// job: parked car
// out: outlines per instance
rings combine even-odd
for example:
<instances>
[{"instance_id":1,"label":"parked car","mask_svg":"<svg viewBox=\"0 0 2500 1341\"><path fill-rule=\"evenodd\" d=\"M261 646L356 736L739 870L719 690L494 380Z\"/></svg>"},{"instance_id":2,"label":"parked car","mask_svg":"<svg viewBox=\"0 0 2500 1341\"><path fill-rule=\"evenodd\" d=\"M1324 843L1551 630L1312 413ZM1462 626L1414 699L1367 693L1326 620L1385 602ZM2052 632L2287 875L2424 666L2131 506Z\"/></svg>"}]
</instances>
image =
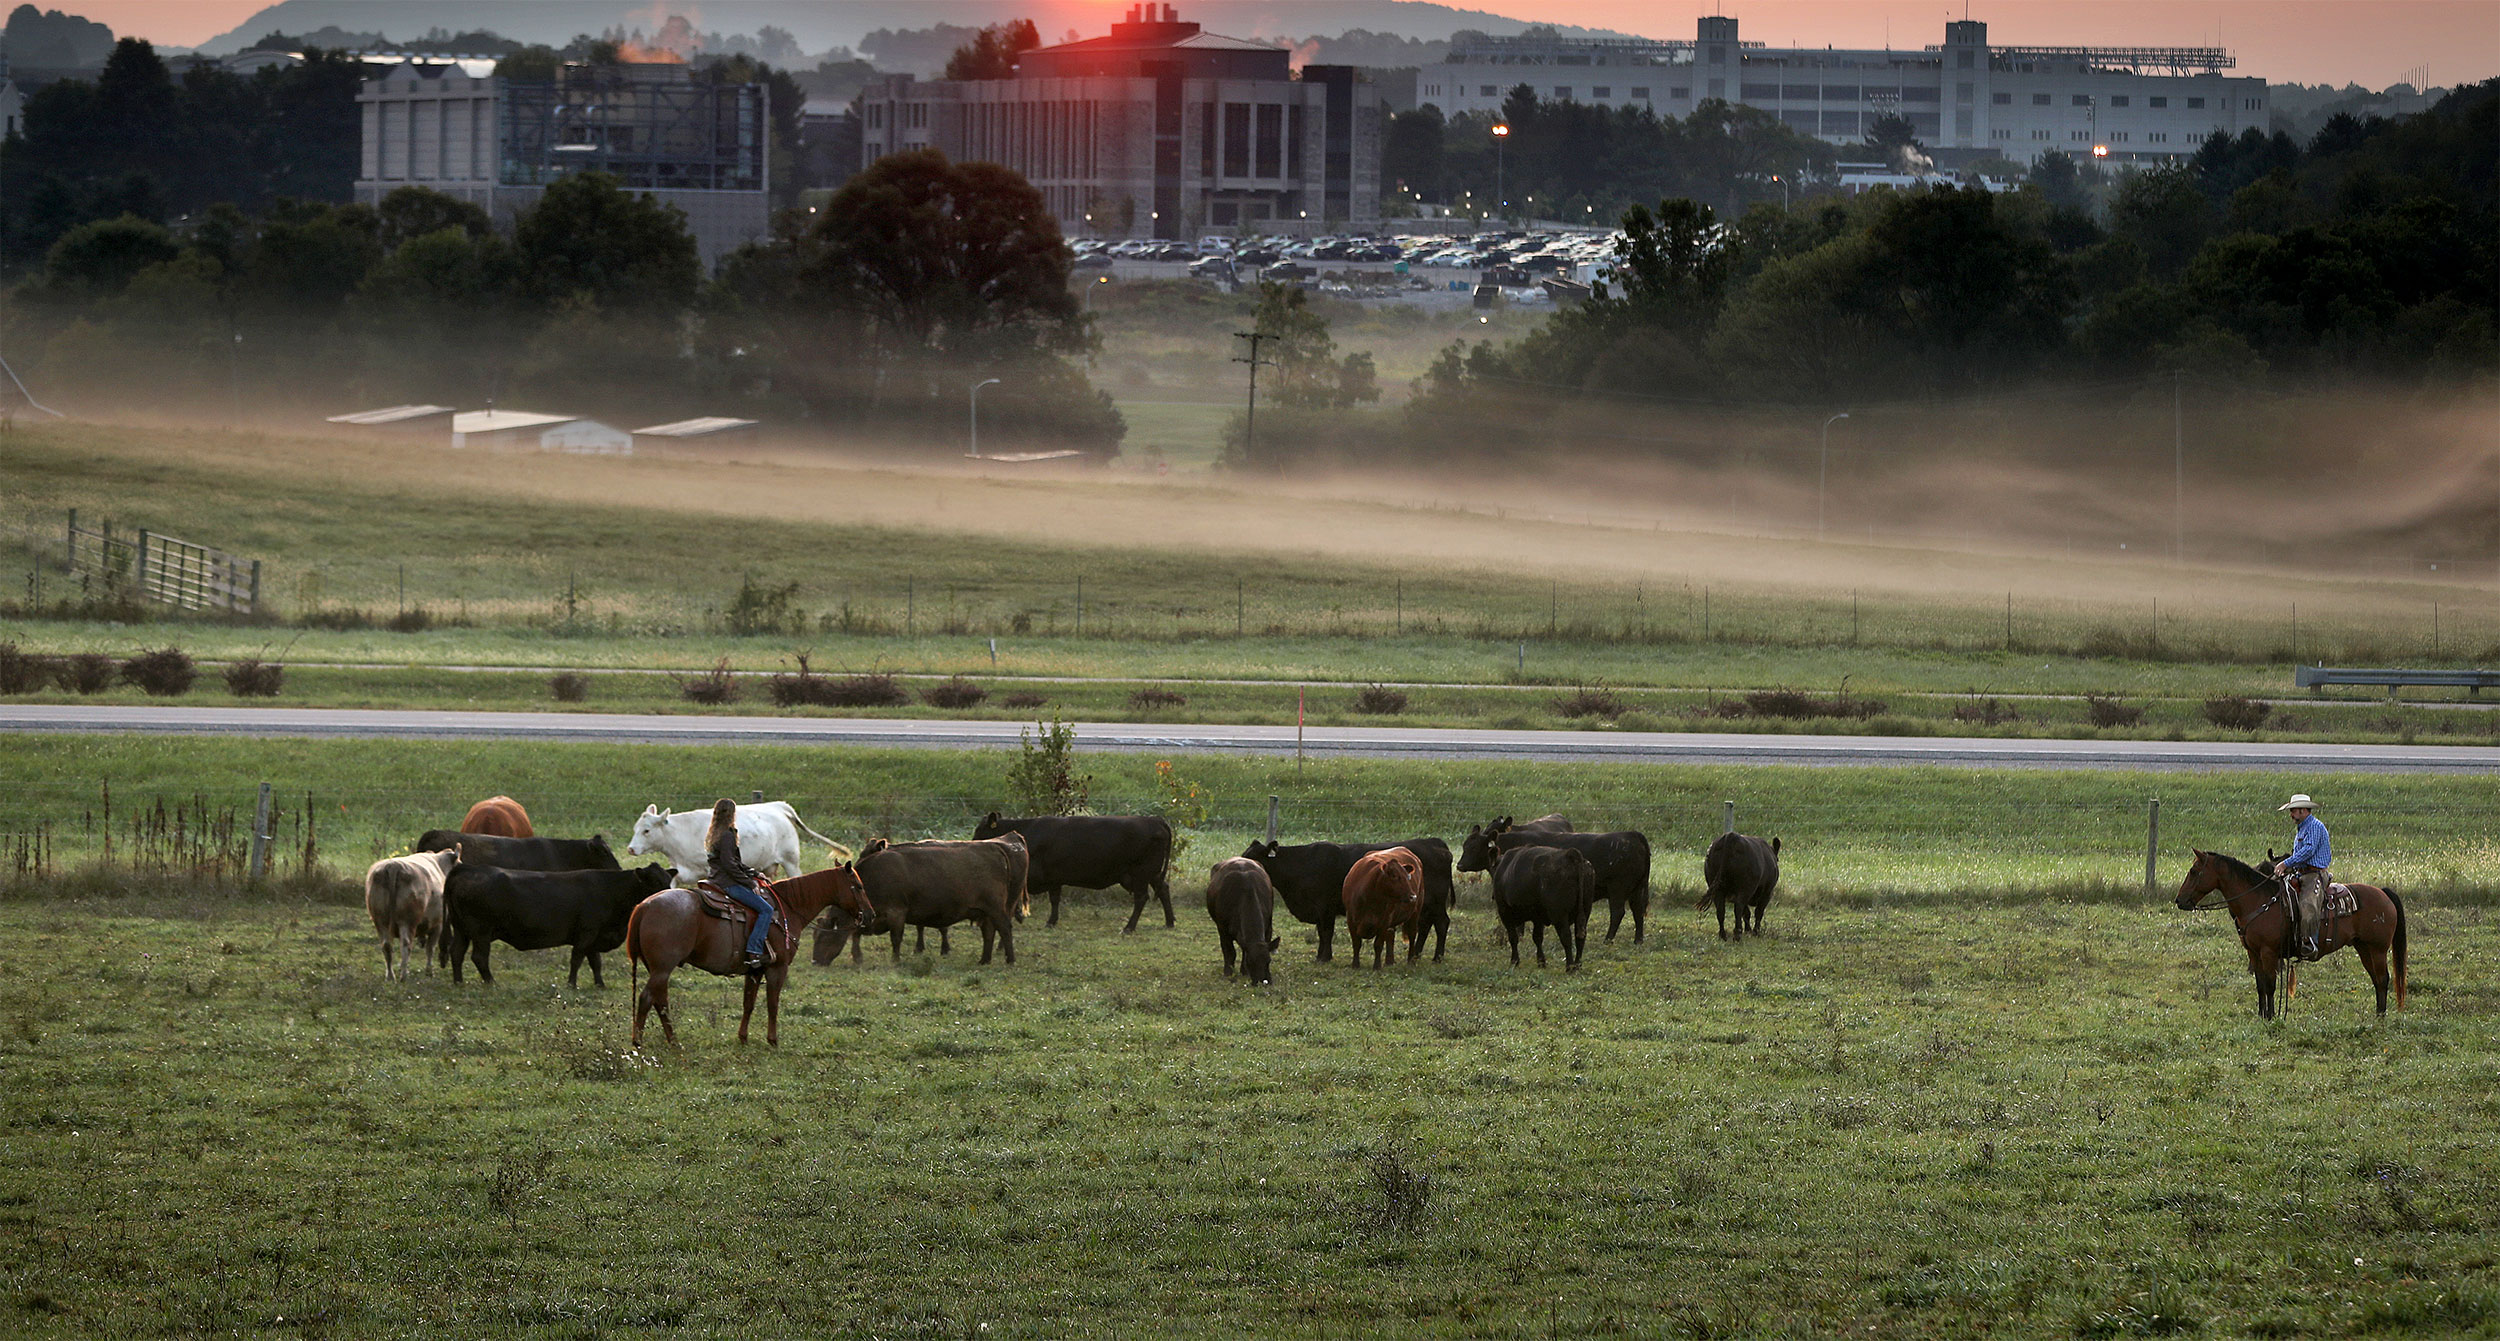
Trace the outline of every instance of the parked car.
<instances>
[{"instance_id":1,"label":"parked car","mask_svg":"<svg viewBox=\"0 0 2500 1341\"><path fill-rule=\"evenodd\" d=\"M1107 253L1096 251L1077 256L1073 263L1074 269L1110 269L1113 264L1113 257Z\"/></svg>"}]
</instances>

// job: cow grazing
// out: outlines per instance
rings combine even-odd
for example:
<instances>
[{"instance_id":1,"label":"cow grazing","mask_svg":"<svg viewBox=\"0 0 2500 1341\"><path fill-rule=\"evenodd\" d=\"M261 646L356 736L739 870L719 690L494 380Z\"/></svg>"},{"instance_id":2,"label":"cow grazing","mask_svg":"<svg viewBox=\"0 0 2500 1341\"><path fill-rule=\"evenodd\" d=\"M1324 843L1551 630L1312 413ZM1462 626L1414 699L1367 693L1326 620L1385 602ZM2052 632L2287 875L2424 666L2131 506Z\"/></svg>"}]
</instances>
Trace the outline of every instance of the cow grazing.
<instances>
[{"instance_id":1,"label":"cow grazing","mask_svg":"<svg viewBox=\"0 0 2500 1341\"><path fill-rule=\"evenodd\" d=\"M1497 856L1520 847L1545 846L1575 849L1588 858L1596 872L1596 895L1610 903L1609 941L1615 938L1628 907L1635 923L1635 944L1643 939L1649 898L1650 846L1644 834L1634 831L1584 834L1543 832L1514 828L1491 840Z\"/></svg>"},{"instance_id":2,"label":"cow grazing","mask_svg":"<svg viewBox=\"0 0 2500 1341\"><path fill-rule=\"evenodd\" d=\"M1780 840L1775 836L1769 840L1731 833L1715 839L1705 855L1704 872L1707 889L1700 903L1714 904L1718 916L1720 939L1728 939L1727 912L1732 903L1736 912L1736 939L1743 939L1749 920L1754 935L1762 935L1762 914L1779 881Z\"/></svg>"},{"instance_id":3,"label":"cow grazing","mask_svg":"<svg viewBox=\"0 0 2500 1341\"><path fill-rule=\"evenodd\" d=\"M1547 925L1556 928L1567 971L1576 971L1585 956L1587 929L1595 897L1596 871L1586 857L1576 850L1548 847L1518 847L1501 855L1492 874L1492 903L1509 939L1513 966L1518 966L1520 928L1532 925L1538 966L1546 966L1544 939Z\"/></svg>"},{"instance_id":4,"label":"cow grazing","mask_svg":"<svg viewBox=\"0 0 2500 1341\"><path fill-rule=\"evenodd\" d=\"M864 926L829 917L815 935L811 956L818 965L830 964L848 939L857 963L865 934L884 933L890 936L893 956L899 962L904 930L972 922L983 928L982 964L989 963L995 948L1011 966L1015 961L1013 930L1029 859L1020 836L1008 835L992 840L960 841L939 840L894 844L883 838L872 840L861 852L855 867L875 911Z\"/></svg>"},{"instance_id":5,"label":"cow grazing","mask_svg":"<svg viewBox=\"0 0 2500 1341\"><path fill-rule=\"evenodd\" d=\"M472 806L458 828L464 832L515 838L533 838L534 832L526 811L520 803L507 796L498 795L481 801Z\"/></svg>"},{"instance_id":6,"label":"cow grazing","mask_svg":"<svg viewBox=\"0 0 2500 1341\"><path fill-rule=\"evenodd\" d=\"M1254 860L1233 857L1212 866L1206 896L1206 907L1219 935L1227 978L1233 977L1238 946L1241 974L1255 985L1266 985L1272 981L1272 952L1279 943L1273 932L1274 888L1265 870Z\"/></svg>"},{"instance_id":7,"label":"cow grazing","mask_svg":"<svg viewBox=\"0 0 2500 1341\"><path fill-rule=\"evenodd\" d=\"M1062 887L1093 889L1125 888L1134 898L1133 912L1122 930L1134 933L1150 895L1160 901L1168 926L1177 925L1167 880L1172 844L1171 825L1160 816L1051 817L1005 818L993 810L976 825L974 839L987 840L1010 832L1022 834L1030 853L1029 894L1047 894L1052 908L1047 925L1055 926L1060 919Z\"/></svg>"},{"instance_id":8,"label":"cow grazing","mask_svg":"<svg viewBox=\"0 0 2500 1341\"><path fill-rule=\"evenodd\" d=\"M447 851L458 847L466 864L527 871L614 870L622 869L602 835L585 840L538 838L515 838L434 829L422 835L415 844L416 852Z\"/></svg>"},{"instance_id":9,"label":"cow grazing","mask_svg":"<svg viewBox=\"0 0 2500 1341\"><path fill-rule=\"evenodd\" d=\"M622 945L630 912L644 899L672 885L670 868L658 863L630 870L521 871L457 861L447 873L444 892L450 928L447 952L455 982L461 981L461 957L470 954L482 981L492 984L489 956L492 943L500 940L520 950L538 950L563 945L573 949L568 984L577 987L579 969L586 960L593 969L595 985L605 985L599 955Z\"/></svg>"},{"instance_id":10,"label":"cow grazing","mask_svg":"<svg viewBox=\"0 0 2500 1341\"><path fill-rule=\"evenodd\" d=\"M837 862L850 860L847 850L804 825L788 801L740 803L735 816L740 853L746 864L766 874L796 875L804 873L798 835L802 833L828 846L830 858ZM705 845L710 819L710 808L684 812L666 811L654 803L636 819L628 850L631 855L662 857L674 864L679 879L690 884L709 875Z\"/></svg>"},{"instance_id":11,"label":"cow grazing","mask_svg":"<svg viewBox=\"0 0 2500 1341\"><path fill-rule=\"evenodd\" d=\"M1574 831L1570 821L1562 815L1552 814L1521 823L1510 816L1501 816L1482 826L1472 826L1462 845L1457 870L1464 872L1487 872L1492 869L1496 856L1492 841L1504 832L1570 833Z\"/></svg>"},{"instance_id":12,"label":"cow grazing","mask_svg":"<svg viewBox=\"0 0 2500 1341\"><path fill-rule=\"evenodd\" d=\"M457 858L456 852L430 852L382 859L369 866L365 882L366 904L384 953L386 977L406 978L418 946L425 946L430 954L444 928L444 877ZM393 971L393 943L401 946L397 971Z\"/></svg>"},{"instance_id":13,"label":"cow grazing","mask_svg":"<svg viewBox=\"0 0 2500 1341\"><path fill-rule=\"evenodd\" d=\"M1454 888L1448 844L1436 837L1419 837L1400 843L1312 843L1288 847L1272 842L1253 841L1242 855L1265 868L1282 901L1296 918L1319 928L1317 960L1332 961L1335 926L1343 911L1342 896L1346 876L1360 856L1394 847L1405 847L1424 864L1424 909L1409 947L1409 960L1419 956L1422 936L1427 932L1435 937L1435 962L1443 958Z\"/></svg>"},{"instance_id":14,"label":"cow grazing","mask_svg":"<svg viewBox=\"0 0 2500 1341\"><path fill-rule=\"evenodd\" d=\"M1422 861L1405 847L1391 847L1359 856L1347 874L1342 895L1354 965L1359 968L1362 948L1366 941L1374 943L1374 968L1381 968L1392 954L1392 939L1398 931L1405 930L1411 944L1421 936L1419 926L1424 904L1424 877Z\"/></svg>"}]
</instances>

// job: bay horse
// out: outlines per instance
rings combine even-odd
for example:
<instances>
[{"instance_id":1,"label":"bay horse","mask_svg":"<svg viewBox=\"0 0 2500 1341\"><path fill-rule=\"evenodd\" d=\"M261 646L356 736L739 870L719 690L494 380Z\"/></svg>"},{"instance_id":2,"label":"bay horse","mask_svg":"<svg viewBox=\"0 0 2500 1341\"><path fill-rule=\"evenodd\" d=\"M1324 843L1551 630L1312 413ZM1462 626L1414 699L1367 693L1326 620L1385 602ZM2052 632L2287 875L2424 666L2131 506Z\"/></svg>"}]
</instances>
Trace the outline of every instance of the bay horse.
<instances>
[{"instance_id":1,"label":"bay horse","mask_svg":"<svg viewBox=\"0 0 2500 1341\"><path fill-rule=\"evenodd\" d=\"M703 910L699 892L676 887L655 893L635 907L628 920L625 939L630 978L648 964L651 981L636 989L631 1045L640 1048L647 1016L656 1009L671 1047L677 1045L667 999L672 971L686 964L720 976L744 976L744 1007L738 1029L738 1042L745 1044L760 982L765 989L768 1013L767 1044L778 1046L778 1002L800 931L830 904L837 915L863 925L875 912L853 862L772 883L789 918L788 933L791 953L772 960L760 975L747 974L743 967L747 922L713 917Z\"/></svg>"},{"instance_id":2,"label":"bay horse","mask_svg":"<svg viewBox=\"0 0 2500 1341\"><path fill-rule=\"evenodd\" d=\"M2292 925L2290 901L2282 883L2274 875L2221 853L2192 849L2193 864L2179 887L2175 905L2182 910L2219 906L2229 910L2240 935L2257 988L2259 1017L2274 1019L2277 977L2298 962L2287 955ZM2406 987L2407 921L2403 905L2394 892L2371 885L2347 883L2356 905L2341 943L2354 946L2376 988L2378 1016L2386 1015L2391 974L2398 1008L2404 1008ZM2222 904L2205 904L2200 901L2214 892L2222 895Z\"/></svg>"}]
</instances>

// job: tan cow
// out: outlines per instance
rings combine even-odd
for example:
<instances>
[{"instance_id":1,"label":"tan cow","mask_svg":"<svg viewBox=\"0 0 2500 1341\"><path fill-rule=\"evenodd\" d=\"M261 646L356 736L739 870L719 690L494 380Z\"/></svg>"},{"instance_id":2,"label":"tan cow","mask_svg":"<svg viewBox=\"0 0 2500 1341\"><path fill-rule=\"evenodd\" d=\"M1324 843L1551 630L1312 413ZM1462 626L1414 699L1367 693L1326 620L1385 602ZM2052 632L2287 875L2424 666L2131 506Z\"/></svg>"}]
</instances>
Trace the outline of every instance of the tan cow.
<instances>
[{"instance_id":1,"label":"tan cow","mask_svg":"<svg viewBox=\"0 0 2500 1341\"><path fill-rule=\"evenodd\" d=\"M372 864L366 875L366 905L383 948L386 976L404 980L419 945L432 949L445 928L445 877L458 858L456 849L382 859ZM396 940L402 946L394 972L393 945Z\"/></svg>"}]
</instances>

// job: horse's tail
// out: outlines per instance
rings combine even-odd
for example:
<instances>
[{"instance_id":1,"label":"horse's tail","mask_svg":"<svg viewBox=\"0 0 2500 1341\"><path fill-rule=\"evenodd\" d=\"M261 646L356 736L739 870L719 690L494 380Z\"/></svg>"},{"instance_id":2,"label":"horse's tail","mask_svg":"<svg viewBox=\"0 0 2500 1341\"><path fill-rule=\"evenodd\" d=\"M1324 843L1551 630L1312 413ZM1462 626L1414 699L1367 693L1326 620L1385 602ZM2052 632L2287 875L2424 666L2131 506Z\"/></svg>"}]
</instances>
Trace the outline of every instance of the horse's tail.
<instances>
[{"instance_id":1,"label":"horse's tail","mask_svg":"<svg viewBox=\"0 0 2500 1341\"><path fill-rule=\"evenodd\" d=\"M2400 1010L2404 1008L2406 995L2406 975L2408 936L2407 918L2403 904L2394 890L2384 889L2396 913L2396 925L2392 941L2393 974L2397 1005Z\"/></svg>"},{"instance_id":2,"label":"horse's tail","mask_svg":"<svg viewBox=\"0 0 2500 1341\"><path fill-rule=\"evenodd\" d=\"M639 939L639 917L648 899L634 907L629 913L625 937L625 947L629 961L629 995L627 999L629 1011L633 1010L639 998L638 978L640 965L643 961Z\"/></svg>"}]
</instances>

